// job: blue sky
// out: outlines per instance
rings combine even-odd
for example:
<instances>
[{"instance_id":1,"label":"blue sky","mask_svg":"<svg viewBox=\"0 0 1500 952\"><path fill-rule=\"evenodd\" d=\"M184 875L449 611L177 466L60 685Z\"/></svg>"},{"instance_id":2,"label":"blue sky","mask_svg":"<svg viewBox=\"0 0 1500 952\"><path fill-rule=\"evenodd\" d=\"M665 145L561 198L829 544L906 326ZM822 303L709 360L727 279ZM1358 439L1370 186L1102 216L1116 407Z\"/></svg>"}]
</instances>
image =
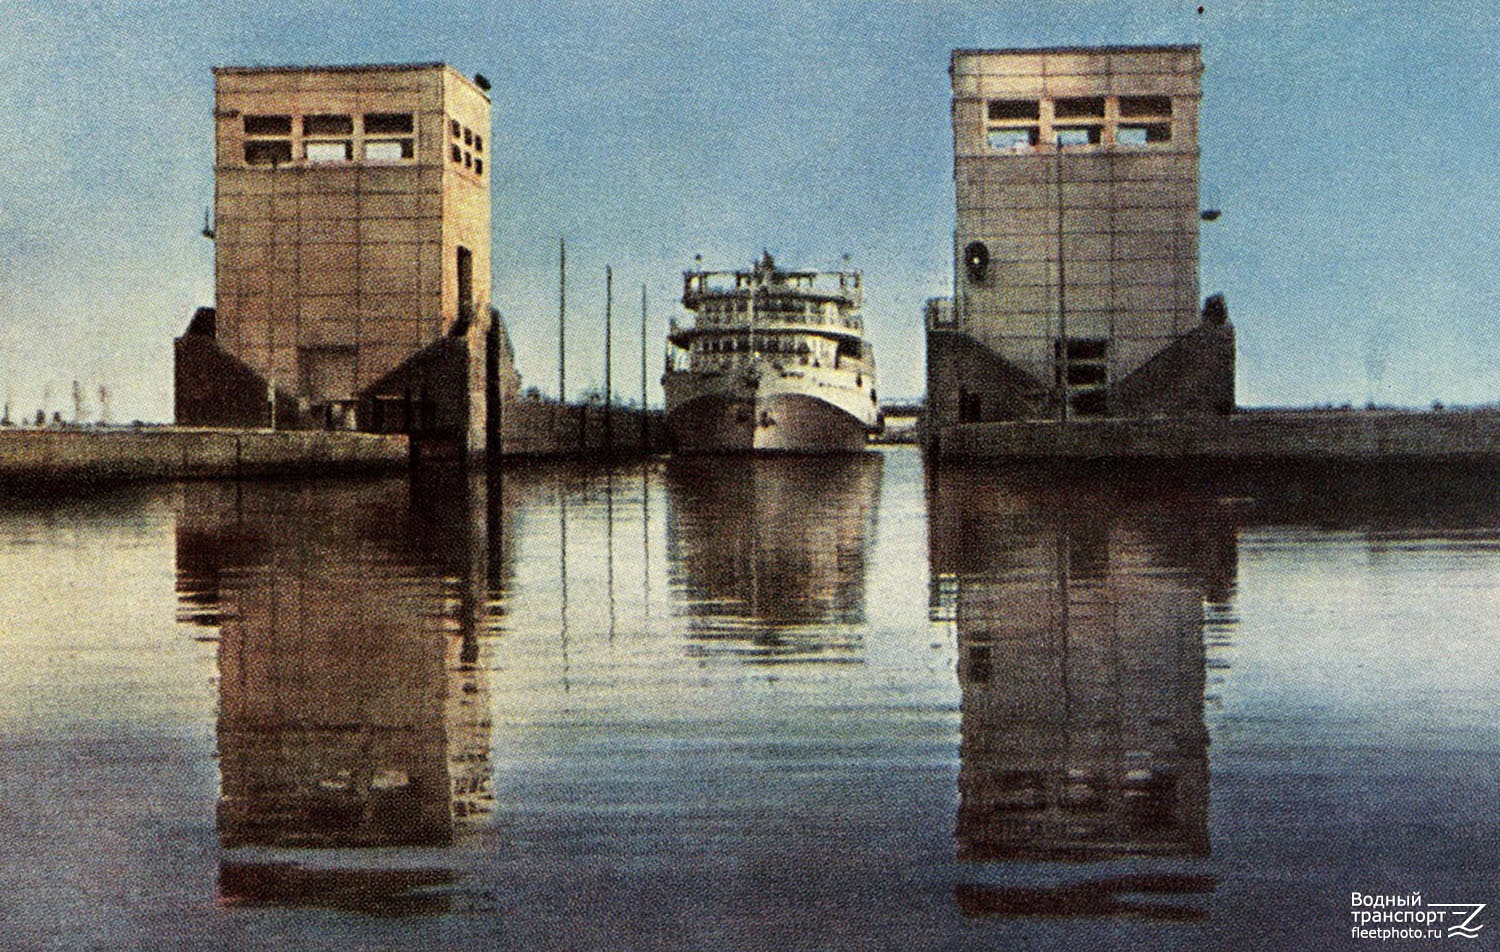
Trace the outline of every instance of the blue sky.
<instances>
[{"instance_id":1,"label":"blue sky","mask_svg":"<svg viewBox=\"0 0 1500 952\"><path fill-rule=\"evenodd\" d=\"M197 234L212 196L212 65L442 61L493 80L495 302L507 318L525 381L550 392L556 385L556 241L569 239L570 391L602 382L603 267L614 265L619 339L615 377L637 387L640 284L648 285L651 400L658 403L662 336L695 253L712 266L743 267L764 247L790 265L834 268L846 252L866 276L866 319L887 397L922 391L921 301L949 289L953 207L946 68L951 47L1200 42L1205 60L1201 185L1203 204L1225 212L1202 235L1202 292L1224 291L1239 335L1241 404L1481 403L1500 399L1500 235L1500 7L1489 0L1460 0L1418 11L1397 3L1212 3L1135 2L729 2L324 4L0 1L0 385L21 413L43 405L71 414L71 381L110 386L114 419L171 417L171 340L212 296L212 245Z\"/></svg>"}]
</instances>

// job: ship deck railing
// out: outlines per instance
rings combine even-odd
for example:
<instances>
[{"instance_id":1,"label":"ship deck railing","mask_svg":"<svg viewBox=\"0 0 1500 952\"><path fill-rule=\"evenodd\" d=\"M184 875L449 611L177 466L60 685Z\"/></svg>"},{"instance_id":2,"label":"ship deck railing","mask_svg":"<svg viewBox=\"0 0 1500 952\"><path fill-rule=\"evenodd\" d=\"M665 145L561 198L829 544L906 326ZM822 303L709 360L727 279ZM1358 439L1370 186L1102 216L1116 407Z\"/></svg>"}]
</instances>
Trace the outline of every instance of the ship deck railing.
<instances>
[{"instance_id":1,"label":"ship deck railing","mask_svg":"<svg viewBox=\"0 0 1500 952\"><path fill-rule=\"evenodd\" d=\"M706 321L700 318L684 322L674 318L670 323L669 334L675 336L686 333L745 332L753 331L820 333L836 333L842 336L863 336L862 320L858 318L833 319L814 319L803 316L788 316L759 314L752 323L747 317L741 320L738 314L735 319L727 321Z\"/></svg>"}]
</instances>

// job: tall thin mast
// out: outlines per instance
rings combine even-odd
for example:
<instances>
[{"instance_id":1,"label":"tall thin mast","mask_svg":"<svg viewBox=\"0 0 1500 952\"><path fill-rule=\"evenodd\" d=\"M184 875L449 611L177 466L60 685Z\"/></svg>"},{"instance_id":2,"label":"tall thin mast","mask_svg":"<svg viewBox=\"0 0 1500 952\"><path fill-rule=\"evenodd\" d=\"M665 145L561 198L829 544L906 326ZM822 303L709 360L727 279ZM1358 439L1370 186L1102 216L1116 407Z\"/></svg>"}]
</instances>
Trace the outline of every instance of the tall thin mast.
<instances>
[{"instance_id":1,"label":"tall thin mast","mask_svg":"<svg viewBox=\"0 0 1500 952\"><path fill-rule=\"evenodd\" d=\"M640 370L641 392L641 406L640 431L641 451L645 452L647 448L647 318L648 311L647 302L647 287L644 282L641 287Z\"/></svg>"},{"instance_id":2,"label":"tall thin mast","mask_svg":"<svg viewBox=\"0 0 1500 952\"><path fill-rule=\"evenodd\" d=\"M604 427L606 453L613 451L612 415L612 268L606 265L605 362Z\"/></svg>"},{"instance_id":3,"label":"tall thin mast","mask_svg":"<svg viewBox=\"0 0 1500 952\"><path fill-rule=\"evenodd\" d=\"M566 319L566 261L565 238L559 238L560 251L559 312L559 366L558 370L559 388L559 404L566 404L566 350L565 341Z\"/></svg>"}]
</instances>

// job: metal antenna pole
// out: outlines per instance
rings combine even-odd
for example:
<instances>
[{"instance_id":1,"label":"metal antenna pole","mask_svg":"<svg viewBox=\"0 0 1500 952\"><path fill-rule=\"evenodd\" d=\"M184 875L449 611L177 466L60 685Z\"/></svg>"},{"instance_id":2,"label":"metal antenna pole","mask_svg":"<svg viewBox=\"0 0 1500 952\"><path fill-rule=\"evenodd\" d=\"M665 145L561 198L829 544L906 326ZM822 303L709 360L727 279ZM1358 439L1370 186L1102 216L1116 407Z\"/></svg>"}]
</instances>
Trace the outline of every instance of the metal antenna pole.
<instances>
[{"instance_id":1,"label":"metal antenna pole","mask_svg":"<svg viewBox=\"0 0 1500 952\"><path fill-rule=\"evenodd\" d=\"M559 309L559 367L558 371L559 387L559 404L566 404L566 356L565 349L566 307L566 261L565 238L559 238L560 256Z\"/></svg>"},{"instance_id":2,"label":"metal antenna pole","mask_svg":"<svg viewBox=\"0 0 1500 952\"><path fill-rule=\"evenodd\" d=\"M605 364L604 427L605 448L607 453L613 452L612 412L612 268L606 265Z\"/></svg>"},{"instance_id":3,"label":"metal antenna pole","mask_svg":"<svg viewBox=\"0 0 1500 952\"><path fill-rule=\"evenodd\" d=\"M647 394L647 318L648 312L647 287L644 282L641 287L641 347L640 368L641 390L640 447L642 452L647 451L647 409L648 405Z\"/></svg>"}]
</instances>

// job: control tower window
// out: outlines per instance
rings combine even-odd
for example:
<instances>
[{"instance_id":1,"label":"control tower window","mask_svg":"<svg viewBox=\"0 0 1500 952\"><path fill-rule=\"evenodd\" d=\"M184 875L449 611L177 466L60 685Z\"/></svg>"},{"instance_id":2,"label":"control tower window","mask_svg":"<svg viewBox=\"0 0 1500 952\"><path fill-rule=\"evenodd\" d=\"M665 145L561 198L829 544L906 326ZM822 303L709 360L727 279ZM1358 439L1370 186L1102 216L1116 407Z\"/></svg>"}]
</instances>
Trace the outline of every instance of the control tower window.
<instances>
[{"instance_id":1,"label":"control tower window","mask_svg":"<svg viewBox=\"0 0 1500 952\"><path fill-rule=\"evenodd\" d=\"M1039 128L1034 127L1010 127L990 129L987 134L987 143L990 148L1002 151L1022 151L1034 146L1039 142Z\"/></svg>"},{"instance_id":2,"label":"control tower window","mask_svg":"<svg viewBox=\"0 0 1500 952\"><path fill-rule=\"evenodd\" d=\"M1116 143L1125 146L1142 146L1170 141L1171 135L1171 126L1167 123L1155 123L1139 125L1120 125L1116 131Z\"/></svg>"},{"instance_id":3,"label":"control tower window","mask_svg":"<svg viewBox=\"0 0 1500 952\"><path fill-rule=\"evenodd\" d=\"M1172 101L1170 97L1164 96L1122 96L1119 101L1120 115L1127 118L1169 118L1172 114Z\"/></svg>"},{"instance_id":4,"label":"control tower window","mask_svg":"<svg viewBox=\"0 0 1500 952\"><path fill-rule=\"evenodd\" d=\"M989 101L987 105L987 116L986 143L989 148L1000 151L1025 152L1036 146L1040 138L1040 101L1033 99L998 99Z\"/></svg>"},{"instance_id":5,"label":"control tower window","mask_svg":"<svg viewBox=\"0 0 1500 952\"><path fill-rule=\"evenodd\" d=\"M345 162L353 160L353 126L352 117L348 115L319 114L304 116L303 122L304 158L310 163L333 162Z\"/></svg>"},{"instance_id":6,"label":"control tower window","mask_svg":"<svg viewBox=\"0 0 1500 952\"><path fill-rule=\"evenodd\" d=\"M414 116L410 113L371 113L364 116L364 157L371 161L399 161L414 159Z\"/></svg>"},{"instance_id":7,"label":"control tower window","mask_svg":"<svg viewBox=\"0 0 1500 952\"><path fill-rule=\"evenodd\" d=\"M1103 119L1105 114L1105 103L1103 98L1093 97L1069 97L1056 99L1054 103L1054 113L1059 118L1090 118Z\"/></svg>"},{"instance_id":8,"label":"control tower window","mask_svg":"<svg viewBox=\"0 0 1500 952\"><path fill-rule=\"evenodd\" d=\"M292 145L291 138L292 120L290 115L248 115L243 118L245 138L244 146L245 162L250 165L266 165L275 166L290 163L292 159Z\"/></svg>"},{"instance_id":9,"label":"control tower window","mask_svg":"<svg viewBox=\"0 0 1500 952\"><path fill-rule=\"evenodd\" d=\"M1097 126L1060 126L1054 128L1055 144L1060 147L1098 144L1101 140L1101 128Z\"/></svg>"},{"instance_id":10,"label":"control tower window","mask_svg":"<svg viewBox=\"0 0 1500 952\"><path fill-rule=\"evenodd\" d=\"M1036 100L991 100L988 104L988 119L993 122L1017 120L1022 121L1029 120L1034 122L1040 119L1040 103Z\"/></svg>"}]
</instances>

